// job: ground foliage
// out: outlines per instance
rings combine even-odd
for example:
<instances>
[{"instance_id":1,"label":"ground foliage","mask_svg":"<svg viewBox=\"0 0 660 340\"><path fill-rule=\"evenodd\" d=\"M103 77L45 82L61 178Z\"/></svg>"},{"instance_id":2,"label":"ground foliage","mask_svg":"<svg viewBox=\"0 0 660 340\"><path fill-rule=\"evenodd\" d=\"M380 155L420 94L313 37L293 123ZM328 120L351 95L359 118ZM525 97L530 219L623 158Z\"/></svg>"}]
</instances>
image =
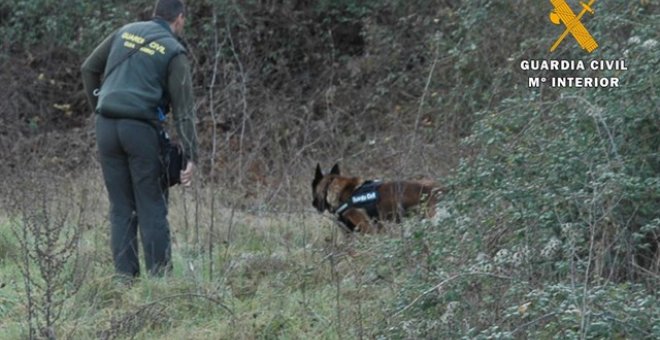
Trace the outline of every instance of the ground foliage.
<instances>
[{"instance_id":1,"label":"ground foliage","mask_svg":"<svg viewBox=\"0 0 660 340\"><path fill-rule=\"evenodd\" d=\"M511 61L508 68L496 67L503 84L522 84L514 92L476 111L471 133L462 143L471 155L462 159L451 182L450 197L445 201L447 213L441 221L412 231L407 246L395 245L403 257L412 252L416 263L427 264L415 268L402 291L400 314L391 329L402 337L480 337L655 338L659 336L658 282L660 269L658 213L660 209L660 118L658 92L660 54L657 47L657 9L648 3L611 2L597 5L600 10L591 23L603 43L593 59L626 59L629 71L595 72L599 76L618 76L623 86L617 89L529 89L524 85L528 76L550 76L558 72L546 71L519 74L517 64L520 60L543 54L536 49L549 47L549 41L537 42L536 28L522 29L531 36L510 47L510 55L493 52L491 61L501 57ZM508 11L501 12L488 9L489 1L465 8L474 13L484 10L491 20L504 22ZM489 23L474 21L468 27L473 32L483 32ZM562 52L560 59L582 59L579 50Z\"/></svg>"}]
</instances>

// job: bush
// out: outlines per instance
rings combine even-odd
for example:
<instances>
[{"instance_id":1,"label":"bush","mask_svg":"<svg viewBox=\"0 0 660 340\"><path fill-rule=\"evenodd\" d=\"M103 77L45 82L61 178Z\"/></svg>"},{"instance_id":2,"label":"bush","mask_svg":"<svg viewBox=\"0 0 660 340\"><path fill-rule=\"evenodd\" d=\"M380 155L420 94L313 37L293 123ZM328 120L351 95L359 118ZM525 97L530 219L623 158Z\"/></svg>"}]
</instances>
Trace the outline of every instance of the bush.
<instances>
[{"instance_id":1,"label":"bush","mask_svg":"<svg viewBox=\"0 0 660 340\"><path fill-rule=\"evenodd\" d=\"M92 2L80 0L65 0L61 1L47 0L18 0L11 4L7 3L0 5L0 31L5 39L5 46L11 47L13 51L26 51L53 48L68 48L78 52L81 56L86 54L109 33L116 29L121 25L137 19L144 20L151 17L154 1L148 0L132 1L128 3L121 1L104 1ZM11 13L3 17L2 13ZM80 18L80 20L71 20L71 18Z\"/></svg>"},{"instance_id":2,"label":"bush","mask_svg":"<svg viewBox=\"0 0 660 340\"><path fill-rule=\"evenodd\" d=\"M526 89L526 74L518 74L518 62L535 46L550 46L548 41L525 41L511 53L510 68L496 67L496 74L508 84L522 84L513 91L490 92L495 87L467 88L471 98L480 92L490 96L503 95L488 106L478 100L471 135L463 140L465 155L450 182L450 193L440 208L448 214L434 224L417 229L395 249L393 257L413 258L412 263L429 263L418 267L402 265L400 269L407 272L406 283L395 303L396 317L389 321L394 332L402 337L548 337L591 338L612 337L657 338L658 300L660 265L658 214L660 210L660 127L654 85L660 82L659 53L653 42L657 36L651 28L659 16L642 4L625 7L620 2L602 6L602 13L591 29L604 45L592 58L611 60L625 58L629 71L598 71L598 76L620 77L620 88L575 89ZM481 7L466 4L462 9L464 25L474 32L483 32L488 24L478 20ZM468 72L465 79L487 79L486 68L477 68L479 53L475 52L462 62ZM490 21L506 22L507 9L485 2ZM589 59L576 49L564 53L561 59ZM627 19L638 23L629 35L619 29ZM481 49L490 44L475 34L471 39ZM535 11L518 6L520 16L533 15ZM499 57L500 50L494 50L493 60ZM541 76L549 76L552 72L539 72ZM538 31L539 36L553 35Z\"/></svg>"}]
</instances>

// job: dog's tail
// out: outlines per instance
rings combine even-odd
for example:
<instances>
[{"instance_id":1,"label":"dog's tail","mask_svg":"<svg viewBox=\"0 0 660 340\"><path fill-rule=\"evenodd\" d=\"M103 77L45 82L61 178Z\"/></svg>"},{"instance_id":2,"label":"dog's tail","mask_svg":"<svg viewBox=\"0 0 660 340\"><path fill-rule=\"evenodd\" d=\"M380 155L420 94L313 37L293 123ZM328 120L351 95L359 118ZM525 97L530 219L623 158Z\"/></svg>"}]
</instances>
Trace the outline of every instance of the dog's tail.
<instances>
[{"instance_id":1,"label":"dog's tail","mask_svg":"<svg viewBox=\"0 0 660 340\"><path fill-rule=\"evenodd\" d=\"M425 215L428 218L433 218L436 213L436 207L445 191L445 189L434 182L430 181L426 183L423 182L428 189L420 200L421 205L424 207Z\"/></svg>"}]
</instances>

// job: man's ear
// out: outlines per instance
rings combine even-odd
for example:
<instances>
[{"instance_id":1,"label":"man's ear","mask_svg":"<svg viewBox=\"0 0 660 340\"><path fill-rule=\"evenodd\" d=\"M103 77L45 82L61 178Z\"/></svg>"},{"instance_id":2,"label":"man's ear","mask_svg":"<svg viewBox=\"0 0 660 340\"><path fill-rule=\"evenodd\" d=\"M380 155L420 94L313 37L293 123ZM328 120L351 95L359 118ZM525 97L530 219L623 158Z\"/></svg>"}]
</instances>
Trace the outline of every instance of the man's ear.
<instances>
[{"instance_id":1,"label":"man's ear","mask_svg":"<svg viewBox=\"0 0 660 340\"><path fill-rule=\"evenodd\" d=\"M179 13L174 22L174 24L176 27L177 28L175 33L178 35L182 33L185 23L185 17L183 12L181 13Z\"/></svg>"},{"instance_id":2,"label":"man's ear","mask_svg":"<svg viewBox=\"0 0 660 340\"><path fill-rule=\"evenodd\" d=\"M338 163L335 163L330 172L330 174L340 175L340 171Z\"/></svg>"}]
</instances>

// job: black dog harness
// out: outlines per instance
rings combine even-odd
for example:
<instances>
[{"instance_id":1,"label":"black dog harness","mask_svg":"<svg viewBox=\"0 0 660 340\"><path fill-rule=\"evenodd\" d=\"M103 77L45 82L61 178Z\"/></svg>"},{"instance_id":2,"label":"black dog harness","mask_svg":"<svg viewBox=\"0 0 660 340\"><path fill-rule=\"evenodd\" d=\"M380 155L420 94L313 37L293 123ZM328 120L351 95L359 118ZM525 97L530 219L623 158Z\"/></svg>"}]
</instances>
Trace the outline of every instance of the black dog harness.
<instances>
[{"instance_id":1,"label":"black dog harness","mask_svg":"<svg viewBox=\"0 0 660 340\"><path fill-rule=\"evenodd\" d=\"M341 217L345 211L351 208L359 208L364 209L369 217L373 218L378 216L377 204L380 198L378 190L382 183L380 180L370 180L363 183L363 184L353 191L350 198L345 202L341 204L335 212L340 217L340 221L345 219Z\"/></svg>"}]
</instances>

